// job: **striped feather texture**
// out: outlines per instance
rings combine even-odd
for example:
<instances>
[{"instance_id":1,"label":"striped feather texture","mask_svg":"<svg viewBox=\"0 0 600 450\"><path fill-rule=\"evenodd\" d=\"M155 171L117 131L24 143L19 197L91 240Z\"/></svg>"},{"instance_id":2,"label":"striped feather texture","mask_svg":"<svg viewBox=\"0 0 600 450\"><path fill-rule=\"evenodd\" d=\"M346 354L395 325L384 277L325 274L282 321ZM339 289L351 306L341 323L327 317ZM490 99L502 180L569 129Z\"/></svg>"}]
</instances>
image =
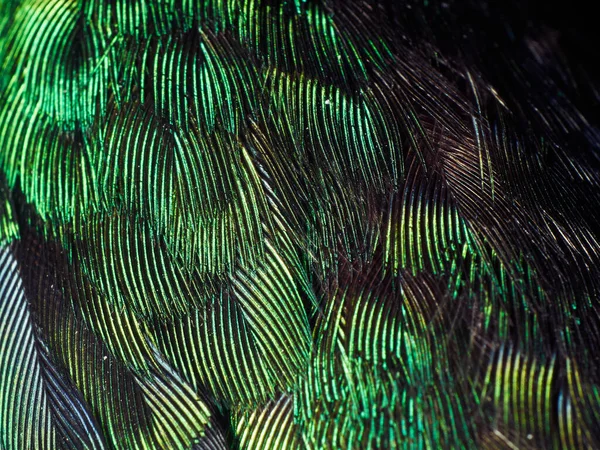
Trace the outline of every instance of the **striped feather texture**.
<instances>
[{"instance_id":1,"label":"striped feather texture","mask_svg":"<svg viewBox=\"0 0 600 450\"><path fill-rule=\"evenodd\" d=\"M386 448L561 449L600 448L600 115L597 35L571 10L538 9L532 2L345 0L0 0L0 449L324 449Z\"/></svg>"}]
</instances>

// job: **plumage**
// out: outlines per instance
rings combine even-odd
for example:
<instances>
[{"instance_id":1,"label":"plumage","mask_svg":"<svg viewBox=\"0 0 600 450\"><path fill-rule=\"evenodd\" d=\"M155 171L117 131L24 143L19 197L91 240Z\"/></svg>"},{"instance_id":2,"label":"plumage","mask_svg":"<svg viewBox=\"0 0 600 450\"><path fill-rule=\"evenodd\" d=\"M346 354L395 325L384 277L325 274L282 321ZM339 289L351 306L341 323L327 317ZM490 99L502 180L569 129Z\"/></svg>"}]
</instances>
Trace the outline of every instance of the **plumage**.
<instances>
[{"instance_id":1,"label":"plumage","mask_svg":"<svg viewBox=\"0 0 600 450\"><path fill-rule=\"evenodd\" d=\"M353 0L0 0L0 449L191 449L414 448L555 449L600 448L600 135L596 32L567 8L545 12L532 3Z\"/></svg>"}]
</instances>

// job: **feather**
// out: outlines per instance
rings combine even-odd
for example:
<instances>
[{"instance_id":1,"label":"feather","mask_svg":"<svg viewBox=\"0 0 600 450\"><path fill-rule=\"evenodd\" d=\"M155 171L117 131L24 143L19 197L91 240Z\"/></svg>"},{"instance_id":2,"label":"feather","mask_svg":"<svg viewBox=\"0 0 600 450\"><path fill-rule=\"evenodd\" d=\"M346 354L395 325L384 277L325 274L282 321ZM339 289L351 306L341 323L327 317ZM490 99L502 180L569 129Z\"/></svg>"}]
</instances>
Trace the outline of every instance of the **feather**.
<instances>
[{"instance_id":1,"label":"feather","mask_svg":"<svg viewBox=\"0 0 600 450\"><path fill-rule=\"evenodd\" d=\"M0 449L145 449L454 448L567 449L600 447L600 304L600 109L594 27L565 11L519 2L344 0L21 0L0 2Z\"/></svg>"}]
</instances>

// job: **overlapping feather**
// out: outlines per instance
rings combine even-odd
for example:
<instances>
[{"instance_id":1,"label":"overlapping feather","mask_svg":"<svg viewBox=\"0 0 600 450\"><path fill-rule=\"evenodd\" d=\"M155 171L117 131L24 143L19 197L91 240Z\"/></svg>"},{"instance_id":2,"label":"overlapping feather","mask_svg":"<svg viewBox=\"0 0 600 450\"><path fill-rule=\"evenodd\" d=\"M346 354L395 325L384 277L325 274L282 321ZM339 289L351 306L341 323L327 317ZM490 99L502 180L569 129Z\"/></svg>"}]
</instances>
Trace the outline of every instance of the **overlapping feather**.
<instances>
[{"instance_id":1,"label":"overlapping feather","mask_svg":"<svg viewBox=\"0 0 600 450\"><path fill-rule=\"evenodd\" d=\"M109 448L593 448L600 445L600 366L595 350L600 347L600 176L598 131L574 80L557 61L560 50L553 36L535 28L514 39L476 6L463 7L480 22L470 26L455 3L299 1L106 1L25 0L0 4L0 449ZM476 34L489 26L497 32L487 39Z\"/></svg>"}]
</instances>

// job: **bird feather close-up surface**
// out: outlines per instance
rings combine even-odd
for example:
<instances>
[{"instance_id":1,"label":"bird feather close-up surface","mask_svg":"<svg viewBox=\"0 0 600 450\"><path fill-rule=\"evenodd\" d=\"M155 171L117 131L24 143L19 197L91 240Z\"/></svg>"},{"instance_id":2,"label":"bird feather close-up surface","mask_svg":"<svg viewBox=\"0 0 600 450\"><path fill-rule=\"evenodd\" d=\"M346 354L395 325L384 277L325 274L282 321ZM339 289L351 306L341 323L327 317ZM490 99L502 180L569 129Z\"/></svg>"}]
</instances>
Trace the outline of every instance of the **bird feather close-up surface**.
<instances>
[{"instance_id":1,"label":"bird feather close-up surface","mask_svg":"<svg viewBox=\"0 0 600 450\"><path fill-rule=\"evenodd\" d=\"M529 2L319 0L0 0L0 450L35 449L569 449L600 448L600 92L598 34L573 15L558 9L545 13Z\"/></svg>"}]
</instances>

